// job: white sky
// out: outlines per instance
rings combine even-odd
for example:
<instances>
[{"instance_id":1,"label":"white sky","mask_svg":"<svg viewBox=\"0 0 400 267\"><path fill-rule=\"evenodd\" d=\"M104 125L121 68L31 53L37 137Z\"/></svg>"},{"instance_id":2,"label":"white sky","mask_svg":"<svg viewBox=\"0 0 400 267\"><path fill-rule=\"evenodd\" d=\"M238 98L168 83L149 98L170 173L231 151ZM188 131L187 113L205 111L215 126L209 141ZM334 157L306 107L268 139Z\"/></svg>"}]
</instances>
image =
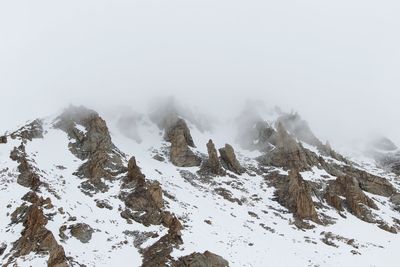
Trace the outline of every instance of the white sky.
<instances>
[{"instance_id":1,"label":"white sky","mask_svg":"<svg viewBox=\"0 0 400 267\"><path fill-rule=\"evenodd\" d=\"M126 104L141 106L154 95L176 95L188 103L216 113L225 113L237 109L245 99L262 99L268 104L298 110L322 138L338 140L372 131L380 131L400 143L400 77L400 2L393 0L300 0L241 0L142 0L101 0L37 1L0 0L0 133L27 119L52 113L70 103L98 106Z\"/></svg>"}]
</instances>

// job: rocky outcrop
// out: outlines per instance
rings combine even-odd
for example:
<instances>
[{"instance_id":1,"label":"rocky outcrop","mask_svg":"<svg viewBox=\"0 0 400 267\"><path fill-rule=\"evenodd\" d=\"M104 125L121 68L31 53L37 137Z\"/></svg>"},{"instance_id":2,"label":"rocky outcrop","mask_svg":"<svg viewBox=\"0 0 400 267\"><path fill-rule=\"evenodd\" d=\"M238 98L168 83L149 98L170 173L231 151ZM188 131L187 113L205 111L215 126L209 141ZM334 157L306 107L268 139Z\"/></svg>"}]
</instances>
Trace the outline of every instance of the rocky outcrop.
<instances>
[{"instance_id":1,"label":"rocky outcrop","mask_svg":"<svg viewBox=\"0 0 400 267\"><path fill-rule=\"evenodd\" d=\"M218 156L218 153L212 140L210 139L206 146L207 146L208 158L209 159L204 160L199 171L199 174L208 175L225 175L225 171L222 167L220 160Z\"/></svg>"},{"instance_id":2,"label":"rocky outcrop","mask_svg":"<svg viewBox=\"0 0 400 267\"><path fill-rule=\"evenodd\" d=\"M164 130L164 140L171 143L170 152L170 160L175 166L182 167L189 167L200 166L201 162L201 158L194 154L190 147L195 148L195 144L191 135L190 130L185 121L181 118L179 116L175 110L170 110L162 115L157 115L154 119L160 128Z\"/></svg>"},{"instance_id":3,"label":"rocky outcrop","mask_svg":"<svg viewBox=\"0 0 400 267\"><path fill-rule=\"evenodd\" d=\"M323 166L326 171L330 174L334 176L344 176L346 175L355 178L360 188L365 191L373 194L388 197L396 193L396 190L390 182L386 179L382 177L371 174L363 170L358 169L350 165L343 165L329 164L325 163Z\"/></svg>"},{"instance_id":4,"label":"rocky outcrop","mask_svg":"<svg viewBox=\"0 0 400 267\"><path fill-rule=\"evenodd\" d=\"M241 165L237 159L234 150L232 146L226 143L224 148L220 148L219 150L221 157L222 165L227 169L239 175L244 174L245 170Z\"/></svg>"},{"instance_id":5,"label":"rocky outcrop","mask_svg":"<svg viewBox=\"0 0 400 267\"><path fill-rule=\"evenodd\" d=\"M99 191L106 191L107 187L101 179L114 179L117 175L126 171L123 165L122 159L123 155L112 142L106 123L96 112L87 109L83 107L73 107L73 106L63 112L54 123L54 127L62 130L66 132L72 141L69 144L70 151L78 158L85 161L79 168L75 174L82 178L86 178L89 180L83 183L82 189L88 193ZM85 130L81 131L82 126Z\"/></svg>"},{"instance_id":6,"label":"rocky outcrop","mask_svg":"<svg viewBox=\"0 0 400 267\"><path fill-rule=\"evenodd\" d=\"M396 191L392 184L386 179L369 173L365 171L354 168L349 166L344 166L343 171L348 175L356 178L359 183L360 188L365 191L374 194L389 197L395 193Z\"/></svg>"},{"instance_id":7,"label":"rocky outcrop","mask_svg":"<svg viewBox=\"0 0 400 267\"><path fill-rule=\"evenodd\" d=\"M171 118L169 122L167 124L165 128L165 131L164 138L167 142L171 142L172 143L175 137L178 133L182 133L183 136L187 145L191 147L195 147L195 145L189 129L186 123L183 119L179 118Z\"/></svg>"},{"instance_id":8,"label":"rocky outcrop","mask_svg":"<svg viewBox=\"0 0 400 267\"><path fill-rule=\"evenodd\" d=\"M127 175L123 180L123 187L131 187L140 186L144 185L145 181L145 176L137 165L135 157L131 157L128 163L128 171Z\"/></svg>"},{"instance_id":9,"label":"rocky outcrop","mask_svg":"<svg viewBox=\"0 0 400 267\"><path fill-rule=\"evenodd\" d=\"M174 236L168 233L160 238L159 240L149 247L143 250L143 258L142 267L170 266L167 263L171 262L172 260L171 254L174 248L178 248L182 243L182 241Z\"/></svg>"},{"instance_id":10,"label":"rocky outcrop","mask_svg":"<svg viewBox=\"0 0 400 267\"><path fill-rule=\"evenodd\" d=\"M186 142L186 140L184 134L182 130L178 130L180 131L177 131L175 136L173 137L170 150L170 159L172 163L176 166L181 167L188 167L199 166L201 163L201 159L192 152L189 148Z\"/></svg>"},{"instance_id":11,"label":"rocky outcrop","mask_svg":"<svg viewBox=\"0 0 400 267\"><path fill-rule=\"evenodd\" d=\"M17 183L25 187L27 187L33 190L37 190L41 184L40 178L34 166L30 161L26 153L24 142L19 147L15 147L10 154L10 158L18 163L18 168L19 174L17 179Z\"/></svg>"},{"instance_id":12,"label":"rocky outcrop","mask_svg":"<svg viewBox=\"0 0 400 267\"><path fill-rule=\"evenodd\" d=\"M222 168L221 164L219 160L218 154L214 144L211 138L207 144L208 160L211 172L217 175L221 174L222 172Z\"/></svg>"},{"instance_id":13,"label":"rocky outcrop","mask_svg":"<svg viewBox=\"0 0 400 267\"><path fill-rule=\"evenodd\" d=\"M21 234L21 236L13 245L12 251L14 251L13 255L8 259L10 264L14 258L30 254L31 252L38 253L47 252L49 255L48 266L51 267L55 266L60 267L68 267L68 261L65 255L64 249L58 244L51 231L50 231L45 227L48 221L40 205L42 201L40 197L30 196L31 201L38 200L30 206L22 216L22 220L24 228Z\"/></svg>"},{"instance_id":14,"label":"rocky outcrop","mask_svg":"<svg viewBox=\"0 0 400 267\"><path fill-rule=\"evenodd\" d=\"M270 165L280 167L282 167L287 170L295 169L301 171L310 170L312 166L319 165L319 157L314 153L304 148L304 147L288 134L282 123L278 123L277 128L277 132L271 137L271 141L275 148L270 152L268 152L264 155L258 158L258 161L263 165Z\"/></svg>"},{"instance_id":15,"label":"rocky outcrop","mask_svg":"<svg viewBox=\"0 0 400 267\"><path fill-rule=\"evenodd\" d=\"M289 211L293 213L295 217L302 220L304 219L311 220L315 222L320 223L311 195L311 191L309 186L303 179L298 171L293 170L290 171L288 176L278 177L273 180L273 184L277 189L275 193L278 202L282 205L286 207Z\"/></svg>"},{"instance_id":16,"label":"rocky outcrop","mask_svg":"<svg viewBox=\"0 0 400 267\"><path fill-rule=\"evenodd\" d=\"M22 140L24 142L31 141L36 138L43 138L43 133L44 133L42 120L37 119L32 122L22 127L16 131L12 133L11 133L10 137L13 139L17 139L18 138Z\"/></svg>"},{"instance_id":17,"label":"rocky outcrop","mask_svg":"<svg viewBox=\"0 0 400 267\"><path fill-rule=\"evenodd\" d=\"M208 251L207 251L203 253L193 253L187 256L181 257L178 261L173 264L174 267L228 267L230 263L220 256Z\"/></svg>"},{"instance_id":18,"label":"rocky outcrop","mask_svg":"<svg viewBox=\"0 0 400 267\"><path fill-rule=\"evenodd\" d=\"M69 226L70 231L71 235L83 243L87 243L91 240L93 232L94 232L93 228L87 224L83 223L79 223Z\"/></svg>"},{"instance_id":19,"label":"rocky outcrop","mask_svg":"<svg viewBox=\"0 0 400 267\"><path fill-rule=\"evenodd\" d=\"M127 208L129 208L121 213L121 216L127 219L132 219L136 221L145 225L157 225L162 223L163 213L162 208L164 207L164 203L162 195L162 191L161 187L158 182L151 182L147 181L145 184L139 185L133 189L129 192L121 191L120 197L124 202Z\"/></svg>"},{"instance_id":20,"label":"rocky outcrop","mask_svg":"<svg viewBox=\"0 0 400 267\"><path fill-rule=\"evenodd\" d=\"M175 111L171 111L171 112L164 115L157 119L157 122L160 128L164 130L164 140L171 143L170 154L170 159L173 164L179 167L189 167L198 166L202 163L200 157L196 156L190 148L195 146L193 139L191 135L190 130L185 121L181 118L178 115Z\"/></svg>"},{"instance_id":21,"label":"rocky outcrop","mask_svg":"<svg viewBox=\"0 0 400 267\"><path fill-rule=\"evenodd\" d=\"M326 190L325 197L327 203L335 208L340 211L346 207L352 214L361 219L367 222L374 222L374 219L368 207L374 209L378 209L376 205L373 200L366 196L360 187L357 179L348 175L344 175L346 176L339 177L334 181L329 184Z\"/></svg>"}]
</instances>

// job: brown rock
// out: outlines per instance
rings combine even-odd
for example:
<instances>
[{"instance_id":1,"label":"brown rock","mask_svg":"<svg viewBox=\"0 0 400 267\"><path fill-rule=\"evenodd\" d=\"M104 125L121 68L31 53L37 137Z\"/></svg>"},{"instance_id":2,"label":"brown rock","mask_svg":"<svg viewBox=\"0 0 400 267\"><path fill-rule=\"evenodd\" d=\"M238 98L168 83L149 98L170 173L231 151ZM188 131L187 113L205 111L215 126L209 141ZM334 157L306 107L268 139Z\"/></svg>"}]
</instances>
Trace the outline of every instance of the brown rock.
<instances>
[{"instance_id":1,"label":"brown rock","mask_svg":"<svg viewBox=\"0 0 400 267\"><path fill-rule=\"evenodd\" d=\"M204 161L203 162L201 167L199 171L199 174L206 175L221 175L221 176L226 174L220 162L217 151L214 144L211 139L210 139L208 143L207 142L208 159Z\"/></svg>"},{"instance_id":2,"label":"brown rock","mask_svg":"<svg viewBox=\"0 0 400 267\"><path fill-rule=\"evenodd\" d=\"M164 138L167 142L171 142L172 143L176 136L178 132L181 132L184 138L187 145L191 147L195 147L195 145L189 129L186 123L183 119L179 118L172 118L166 125Z\"/></svg>"},{"instance_id":3,"label":"brown rock","mask_svg":"<svg viewBox=\"0 0 400 267\"><path fill-rule=\"evenodd\" d=\"M318 217L311 195L310 189L306 181L304 181L299 172L294 170L289 172L289 176L282 177L278 176L273 182L274 186L278 189L275 193L277 197L278 202L287 208L299 219L306 219L311 220L318 223L321 223Z\"/></svg>"},{"instance_id":4,"label":"brown rock","mask_svg":"<svg viewBox=\"0 0 400 267\"><path fill-rule=\"evenodd\" d=\"M135 157L132 156L129 161L128 164L128 172L127 177L123 180L124 184L124 186L128 186L128 184L133 184L131 183L138 185L143 185L145 182L145 176L141 171L139 167L137 166Z\"/></svg>"},{"instance_id":5,"label":"brown rock","mask_svg":"<svg viewBox=\"0 0 400 267\"><path fill-rule=\"evenodd\" d=\"M222 170L218 155L217 151L214 144L211 139L210 139L208 143L207 144L207 148L209 159L209 163L212 174L213 173L218 175L221 174Z\"/></svg>"},{"instance_id":6,"label":"brown rock","mask_svg":"<svg viewBox=\"0 0 400 267\"><path fill-rule=\"evenodd\" d=\"M236 157L234 150L232 146L226 143L224 148L220 148L219 150L221 157L222 162L223 160L223 165L229 170L239 175L243 174L246 170L241 166Z\"/></svg>"},{"instance_id":7,"label":"brown rock","mask_svg":"<svg viewBox=\"0 0 400 267\"><path fill-rule=\"evenodd\" d=\"M199 166L201 162L201 159L192 152L189 147L187 141L184 130L180 129L174 131L174 134L171 140L170 159L173 164L179 167L188 167Z\"/></svg>"},{"instance_id":8,"label":"brown rock","mask_svg":"<svg viewBox=\"0 0 400 267\"><path fill-rule=\"evenodd\" d=\"M126 171L122 159L123 155L112 142L108 128L105 121L94 111L81 107L76 107L72 106L67 109L58 117L54 127L62 130L66 132L72 141L69 144L70 151L78 158L85 161L79 168L75 174L82 178L87 178L88 180L84 182L81 188L88 193L92 191L106 191L107 187L101 179L112 179L121 173ZM75 125L80 125L84 127L86 131L85 133L78 129Z\"/></svg>"},{"instance_id":9,"label":"brown rock","mask_svg":"<svg viewBox=\"0 0 400 267\"><path fill-rule=\"evenodd\" d=\"M91 240L94 230L88 224L82 223L76 223L78 224L71 225L69 228L71 232L72 237L73 236L83 243L87 243Z\"/></svg>"},{"instance_id":10,"label":"brown rock","mask_svg":"<svg viewBox=\"0 0 400 267\"><path fill-rule=\"evenodd\" d=\"M49 252L50 256L48 263L48 266L52 266L63 267L68 266L66 257L63 248L58 244L53 235L52 232L46 229L47 219L44 215L42 209L36 204L32 204L28 209L23 221L24 228L19 239L13 244L13 250L14 252L13 257L17 257L27 255L32 252L41 253L45 251Z\"/></svg>"},{"instance_id":11,"label":"brown rock","mask_svg":"<svg viewBox=\"0 0 400 267\"><path fill-rule=\"evenodd\" d=\"M377 209L377 207L373 200L366 196L363 191L362 191L356 178L346 175L338 178L328 186L325 195L325 199L328 201L326 202L339 210L342 210L345 204L349 211L357 217L365 221L369 222L373 222L374 220L368 207L375 209ZM341 200L339 196L344 197L345 201Z\"/></svg>"},{"instance_id":12,"label":"brown rock","mask_svg":"<svg viewBox=\"0 0 400 267\"><path fill-rule=\"evenodd\" d=\"M227 261L220 256L215 254L208 251L207 251L203 253L193 253L187 256L186 256L179 258L179 262L177 262L172 266L179 267L228 267L229 265L228 261Z\"/></svg>"},{"instance_id":13,"label":"brown rock","mask_svg":"<svg viewBox=\"0 0 400 267\"><path fill-rule=\"evenodd\" d=\"M25 146L22 142L21 144L18 148L16 147L11 151L10 156L11 159L18 162L19 163L18 168L19 173L20 173L17 178L17 183L21 185L32 189L33 190L37 190L41 184L39 175L36 173L36 169L35 168L27 158L27 155L25 151Z\"/></svg>"},{"instance_id":14,"label":"brown rock","mask_svg":"<svg viewBox=\"0 0 400 267\"><path fill-rule=\"evenodd\" d=\"M354 177L358 182L361 189L370 193L387 197L389 197L395 193L396 193L396 190L388 180L382 177L376 176L366 172L355 168L350 166L346 166L341 170L349 176Z\"/></svg>"},{"instance_id":15,"label":"brown rock","mask_svg":"<svg viewBox=\"0 0 400 267\"><path fill-rule=\"evenodd\" d=\"M318 222L318 217L310 194L309 189L305 181L301 177L300 173L293 171L289 171L288 200L291 204L292 208L295 212L294 213L301 219L309 219Z\"/></svg>"}]
</instances>

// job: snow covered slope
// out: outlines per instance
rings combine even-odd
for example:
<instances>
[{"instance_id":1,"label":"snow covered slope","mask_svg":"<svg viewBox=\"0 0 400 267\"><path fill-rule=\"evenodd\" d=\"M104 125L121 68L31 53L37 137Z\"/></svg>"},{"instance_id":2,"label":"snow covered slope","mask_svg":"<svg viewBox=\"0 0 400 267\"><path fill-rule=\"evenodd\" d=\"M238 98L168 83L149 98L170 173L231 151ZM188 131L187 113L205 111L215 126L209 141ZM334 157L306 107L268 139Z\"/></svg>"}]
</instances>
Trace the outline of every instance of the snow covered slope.
<instances>
[{"instance_id":1,"label":"snow covered slope","mask_svg":"<svg viewBox=\"0 0 400 267\"><path fill-rule=\"evenodd\" d=\"M184 117L188 130L177 128L173 119L163 125L146 115L120 114L104 114L107 131L103 131L102 119L94 113L83 108L72 107L65 112L80 113L81 117L72 116L60 126L60 117L50 117L40 121L39 126L22 128L16 132L7 134L7 143L0 145L0 259L2 265L17 266L195 266L225 266L225 260L233 266L398 266L399 259L396 253L400 245L397 233L400 229L399 197L400 181L398 176L376 167L372 161L346 159L329 147L303 138L305 134L292 127L278 114L261 119L265 127L256 127L254 121L242 136L252 137L253 148L244 149L242 140L237 140L235 121L214 126L213 130L201 131L196 122ZM235 172L226 158L218 158L224 173L216 176L207 168L211 158L207 145L210 138L218 149L230 143L243 172ZM200 158L201 164L177 167L171 161L171 152L175 148L180 157ZM155 209L153 203L159 202L157 187L162 189L162 204ZM138 168L128 166L131 156L135 157ZM171 129L175 133L171 141L165 136ZM36 223L42 212L45 218L41 224ZM205 251L216 253L209 257L199 253ZM19 155L9 158L16 147ZM138 181L141 173L145 175L145 182ZM188 134L196 146L190 146ZM31 178L37 176L40 183L34 182ZM175 216L179 223L170 223Z\"/></svg>"}]
</instances>

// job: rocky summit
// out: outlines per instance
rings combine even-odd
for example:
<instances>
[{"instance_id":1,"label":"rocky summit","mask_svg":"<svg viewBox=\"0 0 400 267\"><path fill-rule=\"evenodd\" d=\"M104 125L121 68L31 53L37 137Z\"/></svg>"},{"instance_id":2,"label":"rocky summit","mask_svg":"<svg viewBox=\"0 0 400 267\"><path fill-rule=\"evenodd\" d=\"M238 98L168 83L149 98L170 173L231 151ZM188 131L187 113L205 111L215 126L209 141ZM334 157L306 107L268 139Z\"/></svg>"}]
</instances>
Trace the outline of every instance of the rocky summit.
<instances>
[{"instance_id":1,"label":"rocky summit","mask_svg":"<svg viewBox=\"0 0 400 267\"><path fill-rule=\"evenodd\" d=\"M102 113L85 107L71 106L55 116L35 119L0 134L0 266L48 266L52 267L85 266L202 267L257 266L398 266L397 252L400 245L400 153L397 144L384 137L372 140L359 156L342 151L319 139L299 113L287 113L275 108L265 114L252 114L248 111L227 122L217 121L207 124L198 117L173 107L153 113L127 112Z\"/></svg>"}]
</instances>

